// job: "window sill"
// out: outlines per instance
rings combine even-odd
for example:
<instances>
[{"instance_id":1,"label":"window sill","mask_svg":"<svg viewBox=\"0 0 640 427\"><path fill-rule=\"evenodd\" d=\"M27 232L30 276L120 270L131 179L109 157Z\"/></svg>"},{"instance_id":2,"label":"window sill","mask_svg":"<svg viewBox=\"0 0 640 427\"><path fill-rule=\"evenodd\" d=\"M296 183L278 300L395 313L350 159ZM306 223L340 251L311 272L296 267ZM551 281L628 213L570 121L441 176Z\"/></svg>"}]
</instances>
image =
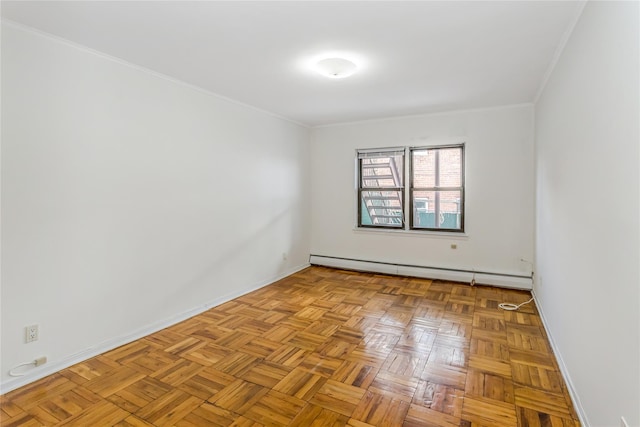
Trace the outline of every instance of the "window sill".
<instances>
[{"instance_id":1,"label":"window sill","mask_svg":"<svg viewBox=\"0 0 640 427\"><path fill-rule=\"evenodd\" d=\"M463 232L450 232L424 231L401 229L386 229L364 228L353 228L354 233L371 234L371 233L378 234L391 234L400 236L415 237L417 236L422 237L460 240L468 240L469 236Z\"/></svg>"}]
</instances>

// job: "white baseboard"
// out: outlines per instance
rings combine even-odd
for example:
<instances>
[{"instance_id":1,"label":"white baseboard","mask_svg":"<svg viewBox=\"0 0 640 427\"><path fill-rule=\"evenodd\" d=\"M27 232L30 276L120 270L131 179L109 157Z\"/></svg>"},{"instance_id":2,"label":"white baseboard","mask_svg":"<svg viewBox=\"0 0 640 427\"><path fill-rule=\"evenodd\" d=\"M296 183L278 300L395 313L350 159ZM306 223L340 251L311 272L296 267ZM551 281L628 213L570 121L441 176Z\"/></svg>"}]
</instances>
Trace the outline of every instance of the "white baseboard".
<instances>
[{"instance_id":1,"label":"white baseboard","mask_svg":"<svg viewBox=\"0 0 640 427\"><path fill-rule=\"evenodd\" d=\"M60 360L50 362L22 376L11 379L0 384L0 395L4 394L74 365L81 362L164 329L204 312L214 307L251 292L273 283L288 276L308 267L308 263L293 268L277 276L253 285L219 297L205 304L156 322L152 324L125 335L113 338Z\"/></svg>"},{"instance_id":2,"label":"white baseboard","mask_svg":"<svg viewBox=\"0 0 640 427\"><path fill-rule=\"evenodd\" d=\"M526 290L532 290L532 281L531 277L510 273L488 272L476 272L465 270L459 270L448 268L442 268L422 266L414 266L362 260L351 259L318 255L310 255L310 264L359 271L371 272L395 275L427 278L470 283L475 276L476 284L483 284L502 287Z\"/></svg>"},{"instance_id":3,"label":"white baseboard","mask_svg":"<svg viewBox=\"0 0 640 427\"><path fill-rule=\"evenodd\" d=\"M560 352L554 340L550 330L541 305L536 295L535 290L532 290L532 294L544 328L548 337L551 347L558 364L562 376L566 385L581 425L584 427L588 427L591 425L588 420L586 413L571 379L569 372Z\"/></svg>"}]
</instances>

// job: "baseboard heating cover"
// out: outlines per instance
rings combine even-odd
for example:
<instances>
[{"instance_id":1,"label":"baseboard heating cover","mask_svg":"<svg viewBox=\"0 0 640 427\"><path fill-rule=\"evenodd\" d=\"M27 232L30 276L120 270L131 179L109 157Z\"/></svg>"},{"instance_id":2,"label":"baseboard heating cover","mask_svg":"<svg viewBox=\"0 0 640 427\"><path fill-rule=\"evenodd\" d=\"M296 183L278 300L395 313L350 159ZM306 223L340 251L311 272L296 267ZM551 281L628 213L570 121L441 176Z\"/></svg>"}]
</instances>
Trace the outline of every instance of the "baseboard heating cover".
<instances>
[{"instance_id":1,"label":"baseboard heating cover","mask_svg":"<svg viewBox=\"0 0 640 427\"><path fill-rule=\"evenodd\" d=\"M517 289L532 290L532 275L468 270L427 266L421 266L355 259L311 254L309 263L314 265L338 268L342 269L386 274L444 280L469 283L475 278L475 283Z\"/></svg>"}]
</instances>

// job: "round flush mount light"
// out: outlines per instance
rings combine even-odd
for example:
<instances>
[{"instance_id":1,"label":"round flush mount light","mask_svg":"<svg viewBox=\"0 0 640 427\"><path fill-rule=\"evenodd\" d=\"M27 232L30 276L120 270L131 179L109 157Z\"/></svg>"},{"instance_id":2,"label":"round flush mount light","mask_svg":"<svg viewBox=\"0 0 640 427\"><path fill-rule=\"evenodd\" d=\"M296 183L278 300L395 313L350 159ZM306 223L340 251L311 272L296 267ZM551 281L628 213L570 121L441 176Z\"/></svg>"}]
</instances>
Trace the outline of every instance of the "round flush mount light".
<instances>
[{"instance_id":1,"label":"round flush mount light","mask_svg":"<svg viewBox=\"0 0 640 427\"><path fill-rule=\"evenodd\" d=\"M319 60L315 65L315 68L318 73L330 78L344 78L350 76L356 72L358 67L355 63L347 59L338 57L332 57Z\"/></svg>"},{"instance_id":2,"label":"round flush mount light","mask_svg":"<svg viewBox=\"0 0 640 427\"><path fill-rule=\"evenodd\" d=\"M321 52L314 55L300 57L297 61L297 68L305 73L318 77L321 76L336 80L342 79L351 76L355 73L361 73L367 71L369 64L369 59L357 52L341 50L335 50Z\"/></svg>"}]
</instances>

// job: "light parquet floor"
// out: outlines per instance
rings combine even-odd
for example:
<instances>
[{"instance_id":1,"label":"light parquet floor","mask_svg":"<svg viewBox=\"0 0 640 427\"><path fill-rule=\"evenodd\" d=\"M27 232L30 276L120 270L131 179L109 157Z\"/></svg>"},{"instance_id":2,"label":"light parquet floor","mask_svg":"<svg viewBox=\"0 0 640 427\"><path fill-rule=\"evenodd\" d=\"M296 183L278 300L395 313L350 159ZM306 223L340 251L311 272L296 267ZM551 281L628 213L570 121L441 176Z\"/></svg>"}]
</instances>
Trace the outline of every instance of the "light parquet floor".
<instances>
[{"instance_id":1,"label":"light parquet floor","mask_svg":"<svg viewBox=\"0 0 640 427\"><path fill-rule=\"evenodd\" d=\"M1 397L0 423L3 427L64 425L85 426L349 426L356 427L379 426L579 426L577 418L533 302L512 313L498 309L499 302L522 303L531 297L526 292L455 283L352 272L313 266L271 285L221 305L191 319L81 363Z\"/></svg>"}]
</instances>

